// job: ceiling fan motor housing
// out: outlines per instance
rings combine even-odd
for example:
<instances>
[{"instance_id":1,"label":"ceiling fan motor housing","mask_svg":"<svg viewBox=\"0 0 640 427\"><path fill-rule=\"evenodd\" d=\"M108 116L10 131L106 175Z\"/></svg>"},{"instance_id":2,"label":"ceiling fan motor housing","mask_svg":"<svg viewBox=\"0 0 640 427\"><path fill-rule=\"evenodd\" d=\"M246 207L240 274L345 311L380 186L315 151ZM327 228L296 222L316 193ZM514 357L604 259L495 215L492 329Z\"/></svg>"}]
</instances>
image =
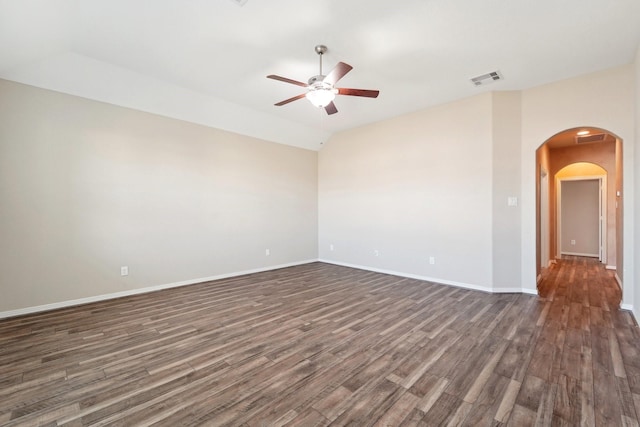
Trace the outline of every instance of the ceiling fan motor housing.
<instances>
[{"instance_id":1,"label":"ceiling fan motor housing","mask_svg":"<svg viewBox=\"0 0 640 427\"><path fill-rule=\"evenodd\" d=\"M318 76L311 77L308 82L309 83L308 90L310 92L323 90L333 92L331 93L337 94L337 89L335 89L333 85L324 81L325 76L321 75L316 75Z\"/></svg>"},{"instance_id":2,"label":"ceiling fan motor housing","mask_svg":"<svg viewBox=\"0 0 640 427\"><path fill-rule=\"evenodd\" d=\"M323 83L323 81L326 76L322 75L317 75L310 78L309 78L308 82L309 86L312 86L318 83Z\"/></svg>"}]
</instances>

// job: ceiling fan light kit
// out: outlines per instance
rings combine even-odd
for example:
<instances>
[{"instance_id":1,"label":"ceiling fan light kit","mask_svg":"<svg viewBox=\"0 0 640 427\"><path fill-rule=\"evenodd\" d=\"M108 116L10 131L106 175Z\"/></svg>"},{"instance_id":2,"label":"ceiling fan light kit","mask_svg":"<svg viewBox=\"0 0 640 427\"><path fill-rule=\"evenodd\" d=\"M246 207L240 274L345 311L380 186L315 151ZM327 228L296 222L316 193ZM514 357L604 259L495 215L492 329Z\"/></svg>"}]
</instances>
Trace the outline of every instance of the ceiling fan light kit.
<instances>
[{"instance_id":1,"label":"ceiling fan light kit","mask_svg":"<svg viewBox=\"0 0 640 427\"><path fill-rule=\"evenodd\" d=\"M275 104L277 106L281 106L305 97L315 106L319 108L324 108L327 114L334 114L338 111L333 102L337 95L343 95L376 98L380 91L374 90L339 88L333 86L353 68L349 65L340 61L326 76L322 72L322 55L328 51L327 47L323 45L317 45L314 50L319 56L319 74L310 78L307 84L298 81L275 75L269 75L268 78L288 83L307 88L306 94L301 94Z\"/></svg>"},{"instance_id":2,"label":"ceiling fan light kit","mask_svg":"<svg viewBox=\"0 0 640 427\"><path fill-rule=\"evenodd\" d=\"M308 91L305 95L308 100L315 106L321 108L325 107L335 99L338 90L334 88L330 85L322 81L313 81L318 77L324 77L322 76L316 76L309 80L309 87Z\"/></svg>"}]
</instances>

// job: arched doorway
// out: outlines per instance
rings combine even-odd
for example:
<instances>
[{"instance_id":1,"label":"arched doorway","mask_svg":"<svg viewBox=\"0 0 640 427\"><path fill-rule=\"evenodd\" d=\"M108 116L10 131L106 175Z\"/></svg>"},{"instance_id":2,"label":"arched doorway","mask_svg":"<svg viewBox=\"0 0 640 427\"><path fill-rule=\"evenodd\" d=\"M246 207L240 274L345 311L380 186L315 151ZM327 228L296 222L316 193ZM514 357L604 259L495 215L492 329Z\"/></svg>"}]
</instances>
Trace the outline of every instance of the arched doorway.
<instances>
[{"instance_id":1,"label":"arched doorway","mask_svg":"<svg viewBox=\"0 0 640 427\"><path fill-rule=\"evenodd\" d=\"M622 249L623 239L622 228L623 224L622 193L622 140L613 133L605 129L590 127L583 127L563 130L546 140L536 151L536 171L538 178L536 182L536 272L539 282L546 267L560 257L562 251L558 246L558 232L559 228L558 203L559 181L555 179L557 174L564 169L561 175L577 177L604 173L606 185L603 190L606 200L606 215L602 218L605 253L606 269L616 270L616 279L622 289L623 254Z\"/></svg>"}]
</instances>

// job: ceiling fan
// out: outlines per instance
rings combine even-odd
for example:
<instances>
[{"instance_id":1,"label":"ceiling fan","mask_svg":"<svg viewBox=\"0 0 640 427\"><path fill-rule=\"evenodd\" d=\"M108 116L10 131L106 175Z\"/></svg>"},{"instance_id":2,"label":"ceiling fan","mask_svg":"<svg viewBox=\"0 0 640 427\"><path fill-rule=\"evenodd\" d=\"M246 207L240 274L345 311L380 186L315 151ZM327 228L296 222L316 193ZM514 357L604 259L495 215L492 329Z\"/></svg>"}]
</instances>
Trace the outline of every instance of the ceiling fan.
<instances>
[{"instance_id":1,"label":"ceiling fan","mask_svg":"<svg viewBox=\"0 0 640 427\"><path fill-rule=\"evenodd\" d=\"M319 74L310 78L307 84L294 80L276 75L268 75L267 78L277 80L306 88L307 92L274 104L277 106L281 106L305 97L315 106L320 108L324 108L328 115L337 113L338 111L333 101L336 95L343 95L376 98L379 94L379 90L373 90L342 88L335 87L336 83L350 71L353 67L340 61L327 75L323 75L322 70L322 55L327 52L327 47L323 45L316 45L315 51L319 56Z\"/></svg>"}]
</instances>

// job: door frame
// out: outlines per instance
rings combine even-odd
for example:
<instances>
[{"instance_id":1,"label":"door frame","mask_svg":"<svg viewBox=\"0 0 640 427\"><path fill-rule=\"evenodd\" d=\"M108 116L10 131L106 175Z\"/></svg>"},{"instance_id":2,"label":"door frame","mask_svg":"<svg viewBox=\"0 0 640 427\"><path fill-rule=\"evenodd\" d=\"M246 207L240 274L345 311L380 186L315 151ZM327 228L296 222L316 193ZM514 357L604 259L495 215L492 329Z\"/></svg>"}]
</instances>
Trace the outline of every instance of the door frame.
<instances>
[{"instance_id":1,"label":"door frame","mask_svg":"<svg viewBox=\"0 0 640 427\"><path fill-rule=\"evenodd\" d=\"M540 258L541 268L548 268L551 262L550 255L550 214L549 207L550 209L549 190L549 175L547 170L541 167L539 180L540 190L540 246Z\"/></svg>"},{"instance_id":2,"label":"door frame","mask_svg":"<svg viewBox=\"0 0 640 427\"><path fill-rule=\"evenodd\" d=\"M599 253L598 258L600 262L606 265L607 259L607 227L606 220L607 216L606 191L606 175L594 175L590 176L556 177L556 216L557 220L556 235L556 243L557 247L556 251L557 257L562 257L562 224L561 205L562 181L573 181L596 180L599 182L599 219L598 223Z\"/></svg>"}]
</instances>

